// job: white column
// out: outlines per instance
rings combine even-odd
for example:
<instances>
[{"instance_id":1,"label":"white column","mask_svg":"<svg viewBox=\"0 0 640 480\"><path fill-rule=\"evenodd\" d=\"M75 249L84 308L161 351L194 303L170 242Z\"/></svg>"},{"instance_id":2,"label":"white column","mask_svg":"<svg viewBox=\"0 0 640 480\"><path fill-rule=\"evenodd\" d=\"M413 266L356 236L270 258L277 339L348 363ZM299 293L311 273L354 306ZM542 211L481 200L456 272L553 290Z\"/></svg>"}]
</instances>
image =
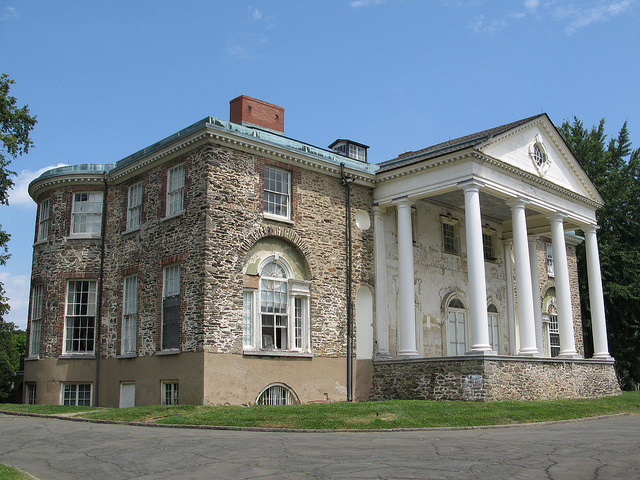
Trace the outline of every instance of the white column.
<instances>
[{"instance_id":1,"label":"white column","mask_svg":"<svg viewBox=\"0 0 640 480\"><path fill-rule=\"evenodd\" d=\"M532 275L532 289L534 313L534 319L536 342L536 347L540 353L544 352L543 332L542 313L542 308L540 291L539 268L537 253L537 236L529 236L529 243L530 267Z\"/></svg>"},{"instance_id":2,"label":"white column","mask_svg":"<svg viewBox=\"0 0 640 480\"><path fill-rule=\"evenodd\" d=\"M375 267L375 286L376 326L377 354L380 356L390 356L389 345L388 303L387 269L386 246L384 223L384 216L386 212L386 208L378 206L373 206L374 220L374 245Z\"/></svg>"},{"instance_id":3,"label":"white column","mask_svg":"<svg viewBox=\"0 0 640 480\"><path fill-rule=\"evenodd\" d=\"M413 249L411 212L412 203L405 197L394 202L397 208L398 220L398 281L399 285L398 300L399 305L398 312L398 356L418 356L415 332L415 301L414 278Z\"/></svg>"},{"instance_id":4,"label":"white column","mask_svg":"<svg viewBox=\"0 0 640 480\"><path fill-rule=\"evenodd\" d=\"M482 235L482 227L479 190L484 184L475 180L471 180L457 185L464 190L465 202L465 218L469 292L470 314L470 350L467 354L474 354L486 352L488 354L498 354L493 351L489 342L484 255Z\"/></svg>"},{"instance_id":5,"label":"white column","mask_svg":"<svg viewBox=\"0 0 640 480\"><path fill-rule=\"evenodd\" d=\"M575 342L571 296L568 264L566 250L565 235L563 224L564 214L558 213L547 217L551 224L552 245L554 266L560 342L560 350L559 357L577 358L578 354L575 347Z\"/></svg>"},{"instance_id":6,"label":"white column","mask_svg":"<svg viewBox=\"0 0 640 480\"><path fill-rule=\"evenodd\" d=\"M597 239L596 234L597 226L589 225L583 229L585 233L585 244L586 250L588 279L592 326L594 350L593 358L607 359L611 358L608 348L608 343L603 291L600 264Z\"/></svg>"},{"instance_id":7,"label":"white column","mask_svg":"<svg viewBox=\"0 0 640 480\"><path fill-rule=\"evenodd\" d=\"M525 211L525 205L529 202L521 197L507 202L512 210L513 238L514 244L517 300L520 340L520 348L518 355L539 356L540 353L536 346L535 323L531 273L527 235L527 229Z\"/></svg>"}]
</instances>

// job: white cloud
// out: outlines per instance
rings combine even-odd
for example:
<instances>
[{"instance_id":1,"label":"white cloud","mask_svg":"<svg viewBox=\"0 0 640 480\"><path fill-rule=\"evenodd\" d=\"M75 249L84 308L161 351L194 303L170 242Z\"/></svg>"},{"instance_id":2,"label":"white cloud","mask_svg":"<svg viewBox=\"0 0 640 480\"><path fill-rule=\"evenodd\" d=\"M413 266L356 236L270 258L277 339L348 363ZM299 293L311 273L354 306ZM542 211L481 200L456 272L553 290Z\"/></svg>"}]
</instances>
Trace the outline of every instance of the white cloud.
<instances>
[{"instance_id":1,"label":"white cloud","mask_svg":"<svg viewBox=\"0 0 640 480\"><path fill-rule=\"evenodd\" d=\"M378 5L382 3L386 0L355 0L350 2L350 6L353 8L368 7L374 5Z\"/></svg>"},{"instance_id":2,"label":"white cloud","mask_svg":"<svg viewBox=\"0 0 640 480\"><path fill-rule=\"evenodd\" d=\"M525 7L528 9L532 10L536 10L538 7L540 3L539 0L525 0L524 3Z\"/></svg>"},{"instance_id":3,"label":"white cloud","mask_svg":"<svg viewBox=\"0 0 640 480\"><path fill-rule=\"evenodd\" d=\"M5 7L0 14L0 20L4 21L19 18L20 16L17 10L13 7Z\"/></svg>"},{"instance_id":4,"label":"white cloud","mask_svg":"<svg viewBox=\"0 0 640 480\"><path fill-rule=\"evenodd\" d=\"M556 17L562 20L569 20L569 23L565 30L568 35L572 35L578 30L597 22L606 21L630 9L634 0L608 1L602 1L592 2L585 4L573 4L566 6L560 6L555 9L555 13Z\"/></svg>"},{"instance_id":5,"label":"white cloud","mask_svg":"<svg viewBox=\"0 0 640 480\"><path fill-rule=\"evenodd\" d=\"M22 331L26 328L28 312L29 292L30 279L28 275L14 275L9 272L0 272L0 281L5 289L6 295L9 299L9 304L11 309L9 313L3 317L4 321L15 323Z\"/></svg>"},{"instance_id":6,"label":"white cloud","mask_svg":"<svg viewBox=\"0 0 640 480\"><path fill-rule=\"evenodd\" d=\"M473 25L474 32L479 33L487 33L494 34L499 30L508 26L511 21L526 17L526 14L522 12L511 12L500 18L487 21L484 15L480 16Z\"/></svg>"},{"instance_id":7,"label":"white cloud","mask_svg":"<svg viewBox=\"0 0 640 480\"><path fill-rule=\"evenodd\" d=\"M12 206L17 206L29 209L35 209L36 205L28 194L28 187L30 183L44 172L50 169L66 165L64 164L59 164L57 165L44 167L36 171L22 170L14 180L15 184L9 195L9 204Z\"/></svg>"},{"instance_id":8,"label":"white cloud","mask_svg":"<svg viewBox=\"0 0 640 480\"><path fill-rule=\"evenodd\" d=\"M262 11L256 8L253 10L252 16L254 20L258 20L262 19L263 15Z\"/></svg>"}]
</instances>

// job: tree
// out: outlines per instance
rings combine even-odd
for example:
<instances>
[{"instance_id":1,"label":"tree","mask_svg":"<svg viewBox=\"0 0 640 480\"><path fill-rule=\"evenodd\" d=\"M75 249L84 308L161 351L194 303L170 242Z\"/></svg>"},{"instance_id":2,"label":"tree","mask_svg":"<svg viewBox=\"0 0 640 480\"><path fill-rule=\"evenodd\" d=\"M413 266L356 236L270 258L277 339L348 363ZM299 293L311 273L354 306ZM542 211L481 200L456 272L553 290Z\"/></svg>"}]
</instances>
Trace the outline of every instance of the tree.
<instances>
[{"instance_id":1,"label":"tree","mask_svg":"<svg viewBox=\"0 0 640 480\"><path fill-rule=\"evenodd\" d=\"M36 123L36 117L30 116L28 106L16 107L17 99L9 95L10 86L15 82L3 73L0 77L0 205L8 205L9 192L14 183L11 176L16 174L8 168L12 160L27 152L34 144L28 136ZM16 345L16 327L13 323L4 321L4 317L9 311L8 300L5 295L3 284L0 281L0 400L8 397L14 373L19 367L19 349ZM5 265L9 257L8 250L8 243L10 236L0 225L0 265Z\"/></svg>"},{"instance_id":2,"label":"tree","mask_svg":"<svg viewBox=\"0 0 640 480\"><path fill-rule=\"evenodd\" d=\"M607 323L609 336L609 350L616 360L616 370L622 387L629 390L640 384L640 251L639 247L640 237L640 149L632 149L626 122L616 137L607 140L604 119L590 130L585 129L581 121L574 117L573 122L565 121L559 130L579 162L602 196L606 204L596 212L599 227L598 236ZM580 295L585 327L585 343L591 342L591 317L587 277L585 248L582 244L578 249Z\"/></svg>"}]
</instances>

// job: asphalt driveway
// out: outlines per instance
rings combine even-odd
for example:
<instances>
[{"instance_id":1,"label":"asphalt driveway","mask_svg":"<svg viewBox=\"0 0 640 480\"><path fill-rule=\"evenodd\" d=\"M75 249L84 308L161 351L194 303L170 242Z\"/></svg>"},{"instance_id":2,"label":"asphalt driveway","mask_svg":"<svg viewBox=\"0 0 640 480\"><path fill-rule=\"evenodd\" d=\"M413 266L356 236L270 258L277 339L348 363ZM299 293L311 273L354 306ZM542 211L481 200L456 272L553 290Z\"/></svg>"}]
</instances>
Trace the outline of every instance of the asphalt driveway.
<instances>
[{"instance_id":1,"label":"asphalt driveway","mask_svg":"<svg viewBox=\"0 0 640 480\"><path fill-rule=\"evenodd\" d=\"M42 480L195 479L328 479L629 479L640 478L640 416L624 416L553 424L460 430L443 430L311 433L235 431L100 424L36 417L0 415L0 462L26 470Z\"/></svg>"}]
</instances>

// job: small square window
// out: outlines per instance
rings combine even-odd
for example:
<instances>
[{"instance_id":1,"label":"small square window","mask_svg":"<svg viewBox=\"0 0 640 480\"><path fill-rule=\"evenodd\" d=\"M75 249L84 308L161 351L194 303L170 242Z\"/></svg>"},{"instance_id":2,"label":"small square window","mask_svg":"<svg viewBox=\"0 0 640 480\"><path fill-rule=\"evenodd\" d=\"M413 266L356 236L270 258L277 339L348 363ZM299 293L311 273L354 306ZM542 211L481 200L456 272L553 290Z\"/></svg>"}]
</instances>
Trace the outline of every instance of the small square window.
<instances>
[{"instance_id":1,"label":"small square window","mask_svg":"<svg viewBox=\"0 0 640 480\"><path fill-rule=\"evenodd\" d=\"M100 192L83 192L81 193L75 193L73 198L71 234L77 236L95 236L100 234L102 225L102 204L103 194Z\"/></svg>"},{"instance_id":2,"label":"small square window","mask_svg":"<svg viewBox=\"0 0 640 480\"><path fill-rule=\"evenodd\" d=\"M90 383L85 384L63 383L62 386L62 405L85 406L91 406L92 386Z\"/></svg>"},{"instance_id":3,"label":"small square window","mask_svg":"<svg viewBox=\"0 0 640 480\"><path fill-rule=\"evenodd\" d=\"M161 383L162 399L162 405L179 405L179 382L174 382L164 381Z\"/></svg>"}]
</instances>

